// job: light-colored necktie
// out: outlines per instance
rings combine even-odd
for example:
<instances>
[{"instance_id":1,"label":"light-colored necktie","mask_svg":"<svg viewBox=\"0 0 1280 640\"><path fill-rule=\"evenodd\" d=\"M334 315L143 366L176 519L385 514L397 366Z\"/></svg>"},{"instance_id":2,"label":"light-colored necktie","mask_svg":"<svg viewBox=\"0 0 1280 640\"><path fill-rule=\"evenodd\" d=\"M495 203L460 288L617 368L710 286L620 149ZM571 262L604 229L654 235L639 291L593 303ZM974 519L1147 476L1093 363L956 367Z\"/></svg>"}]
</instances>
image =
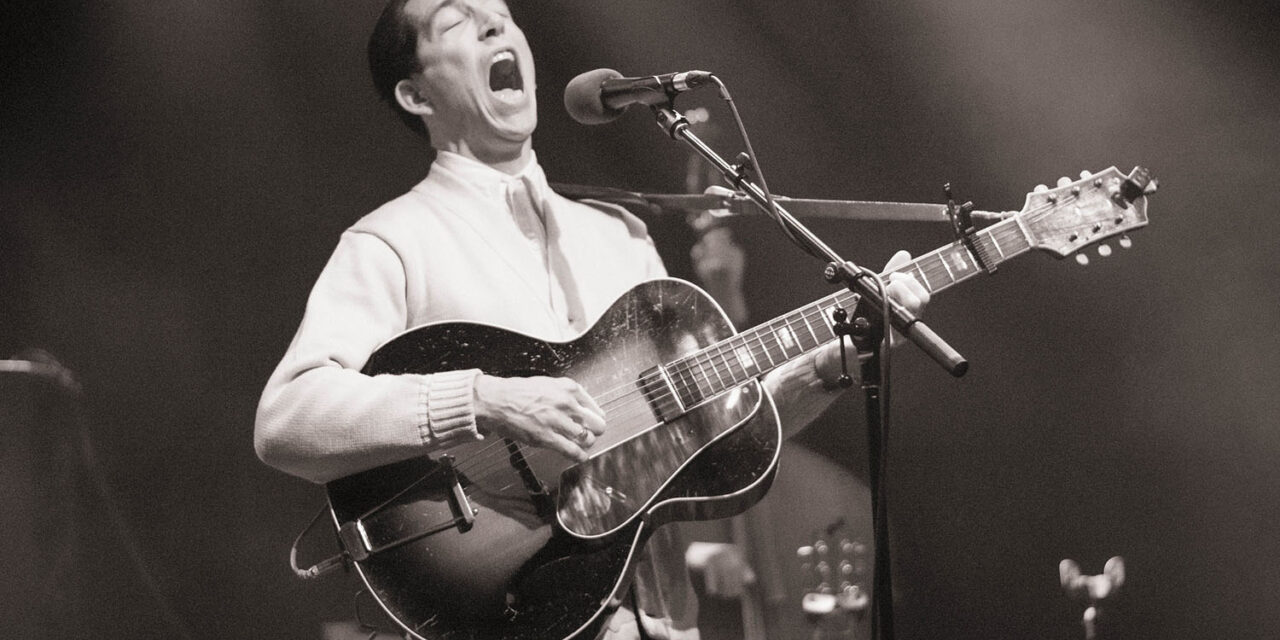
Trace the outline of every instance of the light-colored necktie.
<instances>
[{"instance_id":1,"label":"light-colored necktie","mask_svg":"<svg viewBox=\"0 0 1280 640\"><path fill-rule=\"evenodd\" d=\"M547 298L549 305L557 316L566 320L576 330L584 329L582 308L575 284L567 264L557 248L557 233L553 222L549 221L530 178L522 175L519 179L510 181L507 190L507 202L518 228L527 240L531 250L543 266L548 285Z\"/></svg>"}]
</instances>

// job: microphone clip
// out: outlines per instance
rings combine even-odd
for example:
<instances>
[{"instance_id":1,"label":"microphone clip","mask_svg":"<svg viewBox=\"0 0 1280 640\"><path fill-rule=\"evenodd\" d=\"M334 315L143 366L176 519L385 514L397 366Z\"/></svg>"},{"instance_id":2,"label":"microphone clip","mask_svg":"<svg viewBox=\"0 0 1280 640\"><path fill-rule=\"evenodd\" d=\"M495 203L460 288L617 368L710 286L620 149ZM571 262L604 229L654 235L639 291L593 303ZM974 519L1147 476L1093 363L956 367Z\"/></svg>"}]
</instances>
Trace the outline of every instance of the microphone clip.
<instances>
[{"instance_id":1,"label":"microphone clip","mask_svg":"<svg viewBox=\"0 0 1280 640\"><path fill-rule=\"evenodd\" d=\"M838 337L839 343L841 372L836 382L839 387L850 388L853 384L853 379L849 373L847 363L847 348L844 340L864 333L866 329L866 319L859 317L853 322L849 322L849 313L842 307L835 307L831 312L832 329L834 334Z\"/></svg>"}]
</instances>

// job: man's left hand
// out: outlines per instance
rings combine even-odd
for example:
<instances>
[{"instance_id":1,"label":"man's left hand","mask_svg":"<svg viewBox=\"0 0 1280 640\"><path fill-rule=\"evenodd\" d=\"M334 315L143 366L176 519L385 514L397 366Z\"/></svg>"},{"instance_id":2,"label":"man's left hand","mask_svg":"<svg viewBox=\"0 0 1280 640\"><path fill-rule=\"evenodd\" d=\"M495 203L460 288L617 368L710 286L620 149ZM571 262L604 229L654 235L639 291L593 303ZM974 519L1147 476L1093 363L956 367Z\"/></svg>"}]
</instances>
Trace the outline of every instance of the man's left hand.
<instances>
[{"instance_id":1,"label":"man's left hand","mask_svg":"<svg viewBox=\"0 0 1280 640\"><path fill-rule=\"evenodd\" d=\"M891 299L899 303L914 315L921 316L929 302L931 297L928 290L909 274L892 272L911 262L911 255L905 251L899 251L886 263L884 271L890 272L886 279L887 294ZM815 356L815 371L826 387L834 389L836 381L842 373L840 350L840 342L836 341L820 349ZM902 340L895 329L892 333L893 345ZM851 363L849 373L856 376L857 370ZM852 362L853 354L849 352L848 356Z\"/></svg>"}]
</instances>

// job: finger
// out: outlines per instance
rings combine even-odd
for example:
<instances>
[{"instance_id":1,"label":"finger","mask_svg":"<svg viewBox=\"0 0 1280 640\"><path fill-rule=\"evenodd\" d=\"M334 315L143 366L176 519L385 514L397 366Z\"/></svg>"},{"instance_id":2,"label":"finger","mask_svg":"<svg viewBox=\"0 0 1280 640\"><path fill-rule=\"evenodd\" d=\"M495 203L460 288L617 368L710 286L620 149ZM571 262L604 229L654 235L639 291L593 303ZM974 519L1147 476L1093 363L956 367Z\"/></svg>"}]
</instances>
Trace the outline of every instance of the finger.
<instances>
[{"instance_id":1,"label":"finger","mask_svg":"<svg viewBox=\"0 0 1280 640\"><path fill-rule=\"evenodd\" d=\"M593 411L585 411L580 414L581 419L580 424L584 428L593 436L603 434L607 427L607 423L604 417Z\"/></svg>"},{"instance_id":2,"label":"finger","mask_svg":"<svg viewBox=\"0 0 1280 640\"><path fill-rule=\"evenodd\" d=\"M911 254L904 250L898 250L885 265L885 271L891 271L910 263L911 259Z\"/></svg>"},{"instance_id":3,"label":"finger","mask_svg":"<svg viewBox=\"0 0 1280 640\"><path fill-rule=\"evenodd\" d=\"M893 283L905 288L908 291L919 301L922 306L927 305L931 299L931 295L929 291L919 280L907 273L895 273L890 277Z\"/></svg>"},{"instance_id":4,"label":"finger","mask_svg":"<svg viewBox=\"0 0 1280 640\"><path fill-rule=\"evenodd\" d=\"M571 433L567 437L561 432L547 432L547 437L544 442L544 447L553 450L574 461L582 461L588 458L583 446L574 441L577 433L581 432L581 428L578 428L574 427L561 427ZM570 424L574 424L570 421L565 420Z\"/></svg>"},{"instance_id":5,"label":"finger","mask_svg":"<svg viewBox=\"0 0 1280 640\"><path fill-rule=\"evenodd\" d=\"M572 382L571 394L578 401L581 411L577 412L581 419L581 424L596 435L603 433L605 426L605 412L587 391L575 382Z\"/></svg>"},{"instance_id":6,"label":"finger","mask_svg":"<svg viewBox=\"0 0 1280 640\"><path fill-rule=\"evenodd\" d=\"M702 236L701 240L706 243L707 248L722 248L732 246L733 242L732 234L731 230L725 227L717 227L709 230Z\"/></svg>"},{"instance_id":7,"label":"finger","mask_svg":"<svg viewBox=\"0 0 1280 640\"><path fill-rule=\"evenodd\" d=\"M891 299L914 314L918 313L923 306L919 298L904 284L900 282L890 283L888 290L888 294Z\"/></svg>"}]
</instances>

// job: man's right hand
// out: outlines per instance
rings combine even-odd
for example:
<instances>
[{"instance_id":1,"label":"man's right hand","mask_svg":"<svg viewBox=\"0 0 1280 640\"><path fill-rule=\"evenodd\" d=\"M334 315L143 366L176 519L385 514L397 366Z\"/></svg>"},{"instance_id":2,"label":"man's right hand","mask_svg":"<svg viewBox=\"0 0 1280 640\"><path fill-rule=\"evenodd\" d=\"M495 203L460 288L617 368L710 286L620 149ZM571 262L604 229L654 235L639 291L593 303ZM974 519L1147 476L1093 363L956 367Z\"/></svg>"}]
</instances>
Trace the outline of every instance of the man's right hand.
<instances>
[{"instance_id":1,"label":"man's right hand","mask_svg":"<svg viewBox=\"0 0 1280 640\"><path fill-rule=\"evenodd\" d=\"M574 461L586 460L588 449L605 429L604 412L595 401L579 384L567 378L538 377L518 378L497 377L482 374L474 381L476 426L482 431L525 444L553 450Z\"/></svg>"}]
</instances>

